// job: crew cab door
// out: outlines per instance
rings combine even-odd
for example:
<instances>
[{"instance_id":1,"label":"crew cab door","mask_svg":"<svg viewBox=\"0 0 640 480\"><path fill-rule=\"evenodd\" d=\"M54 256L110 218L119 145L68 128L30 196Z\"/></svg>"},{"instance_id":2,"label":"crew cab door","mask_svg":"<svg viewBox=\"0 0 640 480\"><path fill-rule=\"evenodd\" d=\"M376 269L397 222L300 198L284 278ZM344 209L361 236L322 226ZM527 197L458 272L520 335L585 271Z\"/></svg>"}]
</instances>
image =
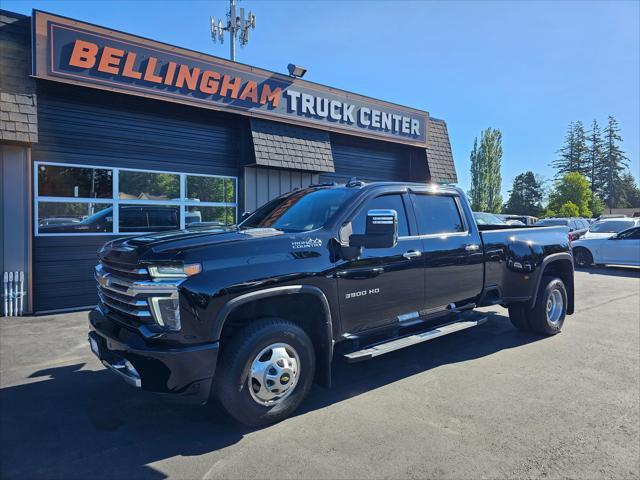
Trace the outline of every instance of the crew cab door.
<instances>
[{"instance_id":1,"label":"crew cab door","mask_svg":"<svg viewBox=\"0 0 640 480\"><path fill-rule=\"evenodd\" d=\"M462 202L458 195L435 193L431 191L415 191L410 195L414 205L418 229L422 243L421 247L425 261L425 307L428 313L444 309L450 304L460 305L468 302L480 294L483 287L484 265L483 250L480 235L475 224L470 224L471 212L465 214Z\"/></svg>"},{"instance_id":2,"label":"crew cab door","mask_svg":"<svg viewBox=\"0 0 640 480\"><path fill-rule=\"evenodd\" d=\"M377 196L368 200L354 215L351 220L352 234L364 234L366 214L369 210L380 209L389 209L397 211L398 225L398 240L396 246L389 248L364 248L361 258L350 261L345 261L338 266L336 273L343 331L354 334L385 325L398 324L399 318L420 310L424 299L424 263L421 251L421 240L416 236L411 236L410 227L405 202L409 201L407 194L394 193Z\"/></svg>"}]
</instances>

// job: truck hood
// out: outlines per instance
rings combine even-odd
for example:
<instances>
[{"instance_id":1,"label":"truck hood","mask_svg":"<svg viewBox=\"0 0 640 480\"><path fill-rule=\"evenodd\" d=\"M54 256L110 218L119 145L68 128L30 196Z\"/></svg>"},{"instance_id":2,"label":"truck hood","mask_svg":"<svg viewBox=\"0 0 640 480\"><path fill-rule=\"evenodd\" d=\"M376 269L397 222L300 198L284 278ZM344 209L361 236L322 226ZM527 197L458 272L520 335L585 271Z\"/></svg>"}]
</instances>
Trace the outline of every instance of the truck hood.
<instances>
[{"instance_id":1,"label":"truck hood","mask_svg":"<svg viewBox=\"0 0 640 480\"><path fill-rule=\"evenodd\" d=\"M146 253L160 254L168 260L176 253L188 249L233 242L249 241L261 238L285 235L281 230L269 228L241 229L237 227L202 227L204 228L163 232L114 240L105 244L99 253L102 258L109 258L115 261L133 263L143 259Z\"/></svg>"}]
</instances>

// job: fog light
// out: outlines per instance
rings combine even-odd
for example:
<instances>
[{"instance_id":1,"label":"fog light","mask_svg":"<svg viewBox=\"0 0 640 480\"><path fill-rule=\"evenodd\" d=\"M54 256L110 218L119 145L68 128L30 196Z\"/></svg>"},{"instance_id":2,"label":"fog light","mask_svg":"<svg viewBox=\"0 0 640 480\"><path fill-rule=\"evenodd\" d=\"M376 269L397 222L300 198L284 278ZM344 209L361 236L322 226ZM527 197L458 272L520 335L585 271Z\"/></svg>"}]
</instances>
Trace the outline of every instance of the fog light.
<instances>
[{"instance_id":1,"label":"fog light","mask_svg":"<svg viewBox=\"0 0 640 480\"><path fill-rule=\"evenodd\" d=\"M169 330L176 331L181 330L180 314L178 294L176 294L169 297L152 297L149 300L153 315L157 323Z\"/></svg>"}]
</instances>

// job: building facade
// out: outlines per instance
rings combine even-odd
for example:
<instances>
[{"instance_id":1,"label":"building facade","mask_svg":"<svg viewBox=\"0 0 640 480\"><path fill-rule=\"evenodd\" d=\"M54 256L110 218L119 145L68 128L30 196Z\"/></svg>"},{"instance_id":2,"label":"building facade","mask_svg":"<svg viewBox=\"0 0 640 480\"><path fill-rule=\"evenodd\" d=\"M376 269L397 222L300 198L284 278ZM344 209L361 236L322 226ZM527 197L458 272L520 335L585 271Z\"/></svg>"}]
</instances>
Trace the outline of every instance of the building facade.
<instances>
[{"instance_id":1,"label":"building facade","mask_svg":"<svg viewBox=\"0 0 640 480\"><path fill-rule=\"evenodd\" d=\"M0 10L0 142L0 271L16 277L6 296L21 296L24 313L40 313L86 308L97 303L93 275L97 249L108 240L122 236L204 225L235 224L242 212L251 211L280 194L323 181L344 182L353 176L366 181L389 180L450 183L457 181L446 124L424 112L112 30L35 10L32 18Z\"/></svg>"}]
</instances>

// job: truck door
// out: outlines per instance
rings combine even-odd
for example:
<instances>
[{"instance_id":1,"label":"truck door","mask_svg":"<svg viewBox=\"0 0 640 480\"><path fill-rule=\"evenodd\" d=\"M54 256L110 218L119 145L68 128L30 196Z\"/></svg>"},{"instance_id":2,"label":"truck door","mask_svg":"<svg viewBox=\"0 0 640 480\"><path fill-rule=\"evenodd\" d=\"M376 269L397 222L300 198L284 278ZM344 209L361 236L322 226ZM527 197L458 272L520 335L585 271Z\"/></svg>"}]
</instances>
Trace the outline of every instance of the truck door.
<instances>
[{"instance_id":1,"label":"truck door","mask_svg":"<svg viewBox=\"0 0 640 480\"><path fill-rule=\"evenodd\" d=\"M445 308L452 303L458 306L479 295L483 287L484 268L482 243L477 229L466 221L460 198L456 195L425 192L414 192L411 196L414 203L418 228L422 243L422 249L425 260L425 306L428 311L436 311Z\"/></svg>"},{"instance_id":2,"label":"truck door","mask_svg":"<svg viewBox=\"0 0 640 480\"><path fill-rule=\"evenodd\" d=\"M413 312L420 311L424 298L424 264L421 252L421 240L416 236L411 236L407 212L402 194L398 193L378 196L367 201L351 220L353 234L365 234L366 212L373 209L391 209L397 211L398 221L398 241L395 247L363 249L363 254L359 259L342 263L337 269L338 289L343 329L352 334L380 326L398 323L399 319L410 318Z\"/></svg>"}]
</instances>

